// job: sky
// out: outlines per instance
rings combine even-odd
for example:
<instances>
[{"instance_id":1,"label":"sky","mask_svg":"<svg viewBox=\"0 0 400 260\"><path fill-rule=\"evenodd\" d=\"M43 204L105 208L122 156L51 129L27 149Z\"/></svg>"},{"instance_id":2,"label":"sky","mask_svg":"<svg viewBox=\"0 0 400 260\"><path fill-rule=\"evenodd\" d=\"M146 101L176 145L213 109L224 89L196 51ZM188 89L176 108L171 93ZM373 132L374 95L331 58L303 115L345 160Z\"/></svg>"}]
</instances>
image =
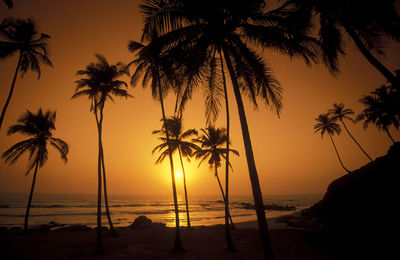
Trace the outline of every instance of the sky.
<instances>
[{"instance_id":1,"label":"sky","mask_svg":"<svg viewBox=\"0 0 400 260\"><path fill-rule=\"evenodd\" d=\"M53 135L66 141L69 145L68 163L64 164L56 150L49 148L49 159L45 166L39 170L35 193L66 193L95 194L97 190L97 133L94 116L89 110L89 100L85 98L71 100L78 78L76 72L95 60L95 53L103 54L110 63L122 62L127 63L135 57L127 49L128 40L140 41L142 17L137 7L137 0L76 0L64 1L42 0L15 0L13 9L7 10L4 3L0 1L0 20L6 17L33 18L38 25L39 31L50 35L49 55L55 67L42 66L42 76L38 81L36 73L28 71L24 77L17 79L15 90L0 133L0 153L27 137L17 134L7 136L6 131L27 109L36 112L40 107L57 111L56 130ZM363 108L358 99L384 84L385 80L359 53L351 41L346 37L346 56L340 60L341 73L334 78L322 64L307 67L302 60L290 58L265 49L263 56L272 68L283 89L283 109L279 118L267 107L261 104L257 110L245 97L245 107L261 188L264 195L281 194L324 194L330 182L346 173L341 167L328 137L321 138L319 134L314 134L315 118L332 107L334 103L342 102L358 114ZM152 150L160 141L151 131L161 128L161 109L158 101L152 99L150 89L138 86L127 89L134 99L115 99L115 103L106 102L103 129L103 141L109 194L123 194L164 195L171 194L171 178L168 159L156 166L157 154L152 154ZM240 156L231 158L233 169L230 180L230 193L237 195L251 195L251 189L238 115L232 89L228 84L231 116L231 147L239 151ZM219 195L219 190L216 179L206 163L198 167L198 162L193 158L190 163L185 161L189 195ZM32 174L24 176L28 157L22 157L17 163L10 166L0 161L0 192L28 192L32 181ZM380 132L372 125L365 131L361 123L348 122L347 126L360 143L373 158L384 156L392 143L384 132ZM369 162L346 133L333 137L344 163L349 170L355 170ZM204 103L203 95L200 90L193 96L184 113L184 128L205 128ZM0 106L4 105L17 63L17 55L0 61ZM389 69L395 70L400 68L400 45L389 41L385 43L386 57L378 57ZM167 115L173 115L174 97L171 93L166 100ZM222 108L216 127L225 127L225 113ZM400 133L394 129L390 129L395 140L400 140ZM182 195L182 178L177 178L178 190ZM179 162L175 156L176 171L182 171ZM225 169L219 168L222 181Z\"/></svg>"}]
</instances>

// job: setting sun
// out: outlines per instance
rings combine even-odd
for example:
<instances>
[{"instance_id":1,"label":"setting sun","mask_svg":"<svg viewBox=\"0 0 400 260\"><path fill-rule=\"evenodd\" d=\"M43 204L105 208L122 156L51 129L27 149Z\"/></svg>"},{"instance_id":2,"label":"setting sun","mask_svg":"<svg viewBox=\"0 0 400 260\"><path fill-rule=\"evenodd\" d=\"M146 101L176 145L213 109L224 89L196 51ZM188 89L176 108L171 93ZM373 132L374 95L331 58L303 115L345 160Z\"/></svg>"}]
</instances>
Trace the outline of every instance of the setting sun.
<instances>
[{"instance_id":1,"label":"setting sun","mask_svg":"<svg viewBox=\"0 0 400 260\"><path fill-rule=\"evenodd\" d=\"M177 171L175 175L177 179L178 178L182 178L182 173L179 171Z\"/></svg>"}]
</instances>

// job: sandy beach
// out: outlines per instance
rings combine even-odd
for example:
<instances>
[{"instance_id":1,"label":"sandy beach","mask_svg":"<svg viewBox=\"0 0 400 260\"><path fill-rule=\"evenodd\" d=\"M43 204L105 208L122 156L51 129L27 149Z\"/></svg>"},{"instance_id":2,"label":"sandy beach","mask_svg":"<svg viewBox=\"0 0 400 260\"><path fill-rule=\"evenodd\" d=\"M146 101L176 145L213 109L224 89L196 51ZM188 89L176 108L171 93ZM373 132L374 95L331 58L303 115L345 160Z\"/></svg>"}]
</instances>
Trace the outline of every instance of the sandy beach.
<instances>
[{"instance_id":1,"label":"sandy beach","mask_svg":"<svg viewBox=\"0 0 400 260\"><path fill-rule=\"evenodd\" d=\"M95 254L95 230L83 226L67 227L49 231L41 230L32 230L29 235L22 235L20 229L4 229L0 231L0 259L7 259L208 259L263 259L263 253L255 220L254 222L237 223L237 228L231 232L237 251L233 253L225 250L225 234L223 225L193 227L189 228L182 228L182 241L185 249L184 253L175 253L171 251L174 239L174 228L170 228L159 225L150 225L134 229L126 228L117 228L118 236L112 236L108 230L103 232L104 254ZM316 259L320 260L329 259L344 259L343 255L319 240L314 234L304 230L291 228L282 223L276 223L275 219L269 219L270 233L276 259Z\"/></svg>"}]
</instances>

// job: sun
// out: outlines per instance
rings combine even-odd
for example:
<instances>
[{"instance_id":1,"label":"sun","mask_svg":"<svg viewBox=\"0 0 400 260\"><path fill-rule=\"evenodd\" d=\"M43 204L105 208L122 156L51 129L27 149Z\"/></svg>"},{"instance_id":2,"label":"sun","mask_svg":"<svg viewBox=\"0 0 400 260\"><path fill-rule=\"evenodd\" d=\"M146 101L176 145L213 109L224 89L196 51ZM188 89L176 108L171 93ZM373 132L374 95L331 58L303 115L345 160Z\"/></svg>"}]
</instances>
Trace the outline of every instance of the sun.
<instances>
[{"instance_id":1,"label":"sun","mask_svg":"<svg viewBox=\"0 0 400 260\"><path fill-rule=\"evenodd\" d=\"M178 170L175 174L176 178L182 178L182 173L179 171Z\"/></svg>"}]
</instances>

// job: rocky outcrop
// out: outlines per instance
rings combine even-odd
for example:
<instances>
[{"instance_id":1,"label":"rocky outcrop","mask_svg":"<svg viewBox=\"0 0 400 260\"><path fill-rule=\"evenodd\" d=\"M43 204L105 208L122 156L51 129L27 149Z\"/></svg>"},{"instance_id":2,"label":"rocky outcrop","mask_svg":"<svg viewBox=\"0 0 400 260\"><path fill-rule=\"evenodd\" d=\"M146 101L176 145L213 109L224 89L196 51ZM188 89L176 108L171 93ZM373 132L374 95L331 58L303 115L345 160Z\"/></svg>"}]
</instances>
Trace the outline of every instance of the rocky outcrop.
<instances>
[{"instance_id":1,"label":"rocky outcrop","mask_svg":"<svg viewBox=\"0 0 400 260\"><path fill-rule=\"evenodd\" d=\"M396 143L390 147L387 155L380 157L360 168L333 181L329 186L322 200L317 203L310 208L302 211L302 221L313 228L317 227L319 231L333 237L345 237L355 239L375 239L382 237L383 233L391 229L398 221L394 213L398 207L398 202L400 166L400 143Z\"/></svg>"},{"instance_id":2,"label":"rocky outcrop","mask_svg":"<svg viewBox=\"0 0 400 260\"><path fill-rule=\"evenodd\" d=\"M145 216L140 216L136 218L130 226L127 227L130 229L135 230L147 228L162 227L163 227L167 226L163 223L151 222L153 221Z\"/></svg>"}]
</instances>

